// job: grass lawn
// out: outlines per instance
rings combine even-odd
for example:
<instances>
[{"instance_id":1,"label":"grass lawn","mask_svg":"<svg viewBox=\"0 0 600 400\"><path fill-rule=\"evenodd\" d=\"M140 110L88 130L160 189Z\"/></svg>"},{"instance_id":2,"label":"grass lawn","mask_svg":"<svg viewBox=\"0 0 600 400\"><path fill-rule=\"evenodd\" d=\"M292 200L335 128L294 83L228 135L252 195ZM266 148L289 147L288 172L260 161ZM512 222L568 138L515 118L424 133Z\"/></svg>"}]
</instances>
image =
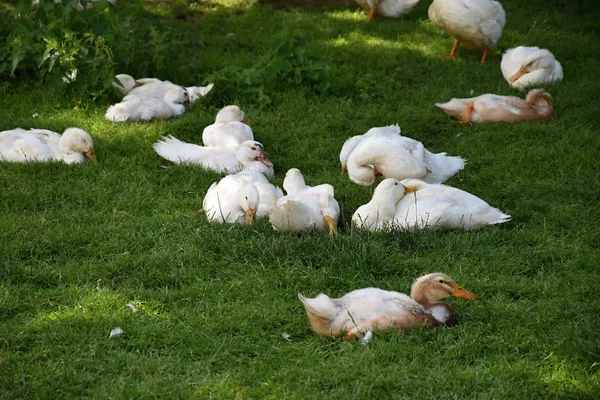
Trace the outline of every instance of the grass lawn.
<instances>
[{"instance_id":1,"label":"grass lawn","mask_svg":"<svg viewBox=\"0 0 600 400\"><path fill-rule=\"evenodd\" d=\"M255 100L253 92L215 90L181 117L167 122L114 124L102 117L113 98L67 97L23 82L0 85L0 131L16 127L62 130L78 125L92 134L99 162L81 165L0 163L0 398L271 398L276 399L491 398L598 398L600 394L600 312L598 275L600 234L600 153L598 93L600 86L600 13L585 1L503 0L508 22L486 65L479 65L481 55L460 47L458 60L447 59L453 39L427 20L428 0L403 19L366 21L367 15L352 2L308 2L310 7L296 8L302 2L207 1L148 2L151 12L197 35L205 43L173 56L173 66L159 77L187 85L200 84L209 73L231 65L247 67L268 50L270 37L282 33L305 38L307 53L328 62L330 90L322 94L304 85L282 84L269 91L270 103ZM189 142L201 143L201 133L222 106L233 103L240 105L275 166L274 183L281 185L286 169L300 167L309 184L332 183L342 210L338 237L330 239L326 233L301 236L274 232L266 219L250 227L212 225L194 211L200 208L205 191L220 175L193 167L172 165L154 154L152 143L167 133ZM514 217L510 223L477 231L363 233L350 229L353 210L370 200L370 192L341 175L338 153L347 137L398 122L406 136L422 141L428 149L466 157L468 165L446 183L471 192ZM457 327L396 334L377 333L368 346L312 334L297 292L313 297L322 291L336 298L351 290L371 286L408 293L414 278L439 270L482 297L479 302L449 299L457 314ZM480 93L522 95L503 80L499 66L503 51L522 44L549 48L565 68L564 82L545 87L553 94L559 119L546 123L457 125L433 103ZM119 325L125 334L109 340L110 330Z\"/></svg>"}]
</instances>

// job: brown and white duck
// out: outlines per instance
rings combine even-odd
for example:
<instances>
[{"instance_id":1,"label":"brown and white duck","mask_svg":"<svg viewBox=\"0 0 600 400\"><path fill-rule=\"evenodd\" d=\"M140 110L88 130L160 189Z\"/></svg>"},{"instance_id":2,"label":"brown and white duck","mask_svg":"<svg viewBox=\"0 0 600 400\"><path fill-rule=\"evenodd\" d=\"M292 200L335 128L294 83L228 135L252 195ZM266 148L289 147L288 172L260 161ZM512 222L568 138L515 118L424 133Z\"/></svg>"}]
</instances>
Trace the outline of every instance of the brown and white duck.
<instances>
[{"instance_id":1,"label":"brown and white duck","mask_svg":"<svg viewBox=\"0 0 600 400\"><path fill-rule=\"evenodd\" d=\"M433 273L417 278L412 287L410 297L401 293L374 288L366 288L353 291L340 298L331 298L323 293L314 298L307 298L300 294L298 296L303 303L307 313L311 327L316 333L326 336L338 336L345 332L348 338L361 337L368 331L386 331L391 330L402 331L422 327L434 327L442 325L450 326L454 324L454 313L450 305L440 300L452 296L470 300L478 300L478 296L454 282L450 277L442 273Z\"/></svg>"}]
</instances>

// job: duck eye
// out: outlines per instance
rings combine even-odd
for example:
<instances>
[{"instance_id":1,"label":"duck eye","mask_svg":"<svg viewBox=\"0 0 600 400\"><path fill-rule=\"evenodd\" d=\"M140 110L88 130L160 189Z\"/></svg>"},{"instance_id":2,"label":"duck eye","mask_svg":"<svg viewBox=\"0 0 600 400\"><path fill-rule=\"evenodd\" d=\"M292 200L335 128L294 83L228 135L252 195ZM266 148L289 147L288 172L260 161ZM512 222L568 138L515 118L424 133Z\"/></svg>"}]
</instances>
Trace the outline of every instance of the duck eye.
<instances>
[{"instance_id":1,"label":"duck eye","mask_svg":"<svg viewBox=\"0 0 600 400\"><path fill-rule=\"evenodd\" d=\"M443 283L442 284L445 282L443 281L445 280L441 279L440 278L439 283Z\"/></svg>"},{"instance_id":2,"label":"duck eye","mask_svg":"<svg viewBox=\"0 0 600 400\"><path fill-rule=\"evenodd\" d=\"M397 187L397 182L395 184Z\"/></svg>"},{"instance_id":3,"label":"duck eye","mask_svg":"<svg viewBox=\"0 0 600 400\"><path fill-rule=\"evenodd\" d=\"M257 150L256 147L251 147L252 150L256 151Z\"/></svg>"}]
</instances>

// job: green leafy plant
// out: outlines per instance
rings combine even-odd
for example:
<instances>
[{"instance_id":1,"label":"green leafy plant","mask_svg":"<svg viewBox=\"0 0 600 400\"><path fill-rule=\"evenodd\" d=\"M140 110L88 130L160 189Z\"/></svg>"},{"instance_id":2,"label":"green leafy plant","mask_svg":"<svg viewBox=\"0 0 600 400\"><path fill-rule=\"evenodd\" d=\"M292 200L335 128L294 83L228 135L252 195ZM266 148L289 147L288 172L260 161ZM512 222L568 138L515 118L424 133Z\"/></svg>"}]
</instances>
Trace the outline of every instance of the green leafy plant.
<instances>
[{"instance_id":1,"label":"green leafy plant","mask_svg":"<svg viewBox=\"0 0 600 400\"><path fill-rule=\"evenodd\" d=\"M307 55L304 50L305 43L303 38L286 36L284 28L284 33L274 37L270 42L271 46L267 52L258 58L254 64L248 68L244 68L237 66L228 66L205 77L207 82L214 82L222 92L237 91L254 95L260 103L270 103L271 99L268 93L277 85L283 84L296 85L306 85L318 92L326 92L329 88L329 65L315 57Z\"/></svg>"},{"instance_id":2,"label":"green leafy plant","mask_svg":"<svg viewBox=\"0 0 600 400\"><path fill-rule=\"evenodd\" d=\"M143 0L120 1L117 7L113 6L106 0L91 1L87 0L64 0L60 3L50 0L41 0L35 5L29 0L20 0L8 14L5 24L0 25L0 79L28 78L53 88L77 87L85 89L93 95L99 95L109 88L117 70L139 76L159 73L165 70L178 45L189 41L186 37L163 25L144 9Z\"/></svg>"}]
</instances>

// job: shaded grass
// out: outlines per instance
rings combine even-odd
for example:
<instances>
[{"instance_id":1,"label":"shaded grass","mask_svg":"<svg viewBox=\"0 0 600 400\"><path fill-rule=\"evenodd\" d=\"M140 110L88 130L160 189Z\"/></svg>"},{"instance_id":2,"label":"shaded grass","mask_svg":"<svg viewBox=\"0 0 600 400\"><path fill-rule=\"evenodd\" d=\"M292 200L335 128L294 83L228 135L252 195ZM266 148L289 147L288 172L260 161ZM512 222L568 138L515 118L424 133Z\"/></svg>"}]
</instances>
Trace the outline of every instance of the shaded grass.
<instances>
[{"instance_id":1,"label":"shaded grass","mask_svg":"<svg viewBox=\"0 0 600 400\"><path fill-rule=\"evenodd\" d=\"M599 75L592 60L600 55L596 17L583 3L503 1L509 23L487 66L478 65L480 55L461 49L458 61L446 60L452 40L426 20L426 1L401 21L381 20L366 25L366 15L353 5L283 10L251 2L159 3L148 6L159 15L172 19L184 11L197 19L187 25L207 44L163 77L187 85L199 83L209 72L229 65L250 66L284 22L294 35L306 37L308 52L322 56L332 67L330 93L318 95L306 88L283 85L271 94L272 104L261 104L243 93L219 93L219 88L182 117L165 123L115 125L102 119L111 99L66 98L23 84L11 86L0 99L3 112L0 129L40 127L61 131L68 126L81 126L93 135L100 163L77 166L1 163L0 220L0 398L86 397L103 398L175 397L190 398L462 398L596 398L599 390L598 293L595 282L598 261L599 223L597 112L594 107ZM174 166L158 158L150 145L165 133L199 144L203 127L212 122L217 109L228 103L240 104L276 167L275 183L280 184L287 168L299 167L310 184L332 183L342 208L341 236L277 234L264 219L251 227L213 226L193 211L200 208L204 192L219 175L187 166ZM350 229L351 213L371 195L339 173L338 151L346 138L370 128L398 122L406 135L422 141L428 149L466 157L467 167L447 183L480 196L513 216L511 223L475 232L362 233ZM449 299L457 314L458 326L450 329L420 330L403 335L377 334L369 346L314 336L295 293L339 295L368 285L407 293L414 278L433 271L443 271L482 297L478 303ZM566 81L547 87L555 98L559 119L546 124L457 126L432 104L473 93L520 94L505 83L499 71L500 54L506 49L522 43L550 48L564 66ZM120 339L108 340L109 331L117 325L126 331ZM125 304L134 303L139 311L133 314ZM291 335L290 343L280 336L284 331Z\"/></svg>"}]
</instances>

